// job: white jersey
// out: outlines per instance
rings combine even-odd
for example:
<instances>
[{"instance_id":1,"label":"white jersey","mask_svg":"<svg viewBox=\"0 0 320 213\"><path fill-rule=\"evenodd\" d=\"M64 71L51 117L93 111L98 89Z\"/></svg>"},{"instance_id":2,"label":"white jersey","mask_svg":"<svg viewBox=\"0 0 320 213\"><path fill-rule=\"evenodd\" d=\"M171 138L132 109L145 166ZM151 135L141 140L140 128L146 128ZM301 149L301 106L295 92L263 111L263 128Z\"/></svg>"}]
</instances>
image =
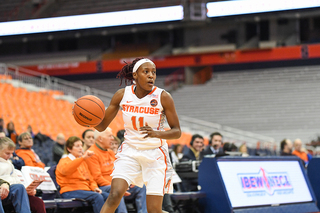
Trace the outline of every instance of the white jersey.
<instances>
[{"instance_id":1,"label":"white jersey","mask_svg":"<svg viewBox=\"0 0 320 213\"><path fill-rule=\"evenodd\" d=\"M161 94L163 90L154 86L152 91L147 95L141 99L136 96L134 91L135 85L130 86L126 86L124 94L120 104L122 110L125 130L126 130L124 143L134 147L134 148L143 150L148 149L152 149L160 147L167 142L163 139L146 137L145 139L146 134L141 134L139 128L148 124L153 130L158 131L164 131L163 124L164 124L165 116L163 108L161 102Z\"/></svg>"}]
</instances>

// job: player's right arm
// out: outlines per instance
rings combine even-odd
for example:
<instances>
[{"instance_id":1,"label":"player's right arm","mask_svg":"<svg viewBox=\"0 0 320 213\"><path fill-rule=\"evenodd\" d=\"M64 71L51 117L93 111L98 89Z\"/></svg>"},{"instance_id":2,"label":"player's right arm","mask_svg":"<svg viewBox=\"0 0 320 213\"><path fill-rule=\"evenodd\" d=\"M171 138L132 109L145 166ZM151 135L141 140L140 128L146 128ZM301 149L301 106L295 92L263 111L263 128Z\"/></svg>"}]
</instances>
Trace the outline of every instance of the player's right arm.
<instances>
[{"instance_id":1,"label":"player's right arm","mask_svg":"<svg viewBox=\"0 0 320 213\"><path fill-rule=\"evenodd\" d=\"M116 116L118 112L120 107L120 103L123 97L125 89L124 88L117 91L112 98L108 107L105 112L105 114L104 118L100 124L95 127L94 128L100 132L105 130Z\"/></svg>"}]
</instances>

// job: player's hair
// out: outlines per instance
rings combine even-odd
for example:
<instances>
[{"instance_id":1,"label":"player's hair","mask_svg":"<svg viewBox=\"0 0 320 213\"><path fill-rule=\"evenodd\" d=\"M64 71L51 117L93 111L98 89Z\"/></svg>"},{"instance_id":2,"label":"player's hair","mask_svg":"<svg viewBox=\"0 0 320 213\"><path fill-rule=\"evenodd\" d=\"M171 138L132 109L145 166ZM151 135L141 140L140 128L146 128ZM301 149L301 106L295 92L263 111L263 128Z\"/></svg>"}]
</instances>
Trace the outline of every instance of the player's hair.
<instances>
[{"instance_id":1,"label":"player's hair","mask_svg":"<svg viewBox=\"0 0 320 213\"><path fill-rule=\"evenodd\" d=\"M81 141L83 145L83 143L81 139L79 137L75 136L71 136L71 138L70 136L66 142L64 149L64 154L68 154L70 153L68 149L69 149L71 150L74 145L75 142L80 141Z\"/></svg>"},{"instance_id":2,"label":"player's hair","mask_svg":"<svg viewBox=\"0 0 320 213\"><path fill-rule=\"evenodd\" d=\"M90 131L95 132L91 129L89 129L85 130L82 134L82 138L84 139L86 135L86 133Z\"/></svg>"},{"instance_id":3,"label":"player's hair","mask_svg":"<svg viewBox=\"0 0 320 213\"><path fill-rule=\"evenodd\" d=\"M2 137L1 139L0 137L0 150L4 150L2 149L7 148L10 150L15 149L16 145L14 143L10 138L6 137Z\"/></svg>"},{"instance_id":4,"label":"player's hair","mask_svg":"<svg viewBox=\"0 0 320 213\"><path fill-rule=\"evenodd\" d=\"M138 61L142 59L143 59L143 57L139 57L135 59L134 59L131 64L130 62L128 65L128 63L124 61L125 64L119 73L118 72L117 78L119 78L121 79L120 86L122 83L122 79L125 79L125 83L127 86L127 82L130 82L132 84L134 79L133 76L133 68L134 66L137 62Z\"/></svg>"}]
</instances>

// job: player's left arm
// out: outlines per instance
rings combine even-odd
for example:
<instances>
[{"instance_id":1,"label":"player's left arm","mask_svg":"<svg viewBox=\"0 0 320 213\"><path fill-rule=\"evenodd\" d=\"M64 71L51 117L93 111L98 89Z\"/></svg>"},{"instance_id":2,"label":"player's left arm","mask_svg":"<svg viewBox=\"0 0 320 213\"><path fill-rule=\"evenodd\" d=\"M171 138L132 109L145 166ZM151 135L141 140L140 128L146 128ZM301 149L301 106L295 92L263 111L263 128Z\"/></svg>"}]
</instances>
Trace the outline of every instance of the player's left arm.
<instances>
[{"instance_id":1,"label":"player's left arm","mask_svg":"<svg viewBox=\"0 0 320 213\"><path fill-rule=\"evenodd\" d=\"M175 107L174 102L172 97L168 92L164 91L161 94L161 101L166 117L168 123L170 127L170 129L165 131L154 131L146 122L146 126L141 127L140 130L143 134L147 134L144 138L151 137L152 137L164 139L176 139L180 138L181 134L181 131L178 116Z\"/></svg>"}]
</instances>

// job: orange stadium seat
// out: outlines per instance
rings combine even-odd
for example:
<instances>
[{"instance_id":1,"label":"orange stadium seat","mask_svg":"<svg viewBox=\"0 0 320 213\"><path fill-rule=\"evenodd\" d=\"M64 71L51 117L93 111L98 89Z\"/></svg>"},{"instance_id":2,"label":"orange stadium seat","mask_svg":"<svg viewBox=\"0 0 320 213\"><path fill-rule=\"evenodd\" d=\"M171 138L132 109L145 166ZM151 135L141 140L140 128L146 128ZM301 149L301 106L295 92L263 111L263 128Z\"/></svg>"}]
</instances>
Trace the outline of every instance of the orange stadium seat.
<instances>
[{"instance_id":1,"label":"orange stadium seat","mask_svg":"<svg viewBox=\"0 0 320 213\"><path fill-rule=\"evenodd\" d=\"M73 104L63 100L58 100L54 99L53 95L64 94L60 91L52 91L48 90L37 92L30 92L23 88L15 88L10 84L4 83L0 83L0 97L2 101L0 107L0 117L3 117L6 123L10 121L14 121L16 132L19 134L27 130L27 126L30 124L35 134L39 132L43 134L47 135L54 140L59 133L63 133L66 137L75 136L81 136L82 132L88 128L78 125L72 116L72 108ZM117 115L110 125L111 130L115 136L119 130L124 129L124 124L121 110ZM189 145L192 135L189 133L182 133L181 138L174 140L167 140L169 146L176 144Z\"/></svg>"}]
</instances>

